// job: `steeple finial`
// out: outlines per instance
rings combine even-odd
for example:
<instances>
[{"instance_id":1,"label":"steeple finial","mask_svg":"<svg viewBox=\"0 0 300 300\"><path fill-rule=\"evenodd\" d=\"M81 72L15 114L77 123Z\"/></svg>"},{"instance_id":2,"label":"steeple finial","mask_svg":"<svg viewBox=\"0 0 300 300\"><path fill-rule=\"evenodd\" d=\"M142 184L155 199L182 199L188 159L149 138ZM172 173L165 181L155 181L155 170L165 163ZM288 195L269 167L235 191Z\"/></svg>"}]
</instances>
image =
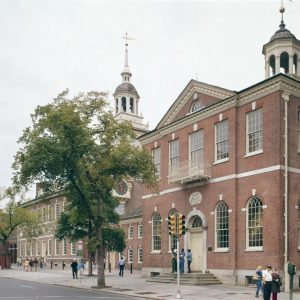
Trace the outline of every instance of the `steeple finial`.
<instances>
[{"instance_id":1,"label":"steeple finial","mask_svg":"<svg viewBox=\"0 0 300 300\"><path fill-rule=\"evenodd\" d=\"M128 62L128 41L133 40L135 40L134 39L128 36L127 31L124 37L123 35L123 39L125 40L125 62L124 67L122 72L123 82L130 82L131 73L130 70Z\"/></svg>"},{"instance_id":2,"label":"steeple finial","mask_svg":"<svg viewBox=\"0 0 300 300\"><path fill-rule=\"evenodd\" d=\"M280 27L282 30L285 26L283 18L283 15L285 11L285 7L283 5L283 0L281 0L281 6L279 10L279 11L281 14L281 22Z\"/></svg>"}]
</instances>

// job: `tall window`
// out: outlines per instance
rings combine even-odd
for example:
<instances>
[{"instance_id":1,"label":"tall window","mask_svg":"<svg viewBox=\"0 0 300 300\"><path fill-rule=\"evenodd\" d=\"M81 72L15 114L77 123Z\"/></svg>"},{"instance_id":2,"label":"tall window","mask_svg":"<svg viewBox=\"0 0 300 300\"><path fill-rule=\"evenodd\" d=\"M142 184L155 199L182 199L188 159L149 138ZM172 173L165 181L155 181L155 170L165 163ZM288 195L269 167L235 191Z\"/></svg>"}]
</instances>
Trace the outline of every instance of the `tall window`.
<instances>
[{"instance_id":1,"label":"tall window","mask_svg":"<svg viewBox=\"0 0 300 300\"><path fill-rule=\"evenodd\" d=\"M215 215L216 244L216 248L228 248L229 244L229 220L228 207L226 203L222 201L216 206Z\"/></svg>"},{"instance_id":2,"label":"tall window","mask_svg":"<svg viewBox=\"0 0 300 300\"><path fill-rule=\"evenodd\" d=\"M55 239L55 255L59 255L59 240Z\"/></svg>"},{"instance_id":3,"label":"tall window","mask_svg":"<svg viewBox=\"0 0 300 300\"><path fill-rule=\"evenodd\" d=\"M156 172L156 176L157 176L159 180L160 178L160 172L161 164L160 166L161 154L161 150L160 152L161 148L159 147L154 149L153 150L153 160Z\"/></svg>"},{"instance_id":4,"label":"tall window","mask_svg":"<svg viewBox=\"0 0 300 300\"><path fill-rule=\"evenodd\" d=\"M60 215L60 211L61 213L60 208L60 203L56 203L55 206L55 219L58 220Z\"/></svg>"},{"instance_id":5,"label":"tall window","mask_svg":"<svg viewBox=\"0 0 300 300\"><path fill-rule=\"evenodd\" d=\"M169 144L169 158L170 166L173 167L177 166L179 163L179 139L175 139L177 140L170 141Z\"/></svg>"},{"instance_id":6,"label":"tall window","mask_svg":"<svg viewBox=\"0 0 300 300\"><path fill-rule=\"evenodd\" d=\"M298 111L298 152L300 152L300 108Z\"/></svg>"},{"instance_id":7,"label":"tall window","mask_svg":"<svg viewBox=\"0 0 300 300\"><path fill-rule=\"evenodd\" d=\"M48 220L51 221L53 220L53 209L52 205L49 205L48 208Z\"/></svg>"},{"instance_id":8,"label":"tall window","mask_svg":"<svg viewBox=\"0 0 300 300\"><path fill-rule=\"evenodd\" d=\"M215 125L215 137L216 139L215 144L216 142L215 149L215 159L216 161L224 159L228 157L228 120L223 120L225 121L220 122Z\"/></svg>"},{"instance_id":9,"label":"tall window","mask_svg":"<svg viewBox=\"0 0 300 300\"><path fill-rule=\"evenodd\" d=\"M142 263L143 261L143 249L142 248L138 248L138 263Z\"/></svg>"},{"instance_id":10,"label":"tall window","mask_svg":"<svg viewBox=\"0 0 300 300\"><path fill-rule=\"evenodd\" d=\"M159 213L154 213L152 217L152 251L160 251L161 249L161 217Z\"/></svg>"},{"instance_id":11,"label":"tall window","mask_svg":"<svg viewBox=\"0 0 300 300\"><path fill-rule=\"evenodd\" d=\"M258 151L263 149L263 116L262 109L257 109L247 114L247 147L248 153L250 153Z\"/></svg>"},{"instance_id":12,"label":"tall window","mask_svg":"<svg viewBox=\"0 0 300 300\"><path fill-rule=\"evenodd\" d=\"M251 198L250 199L247 206L247 243L248 247L262 247L263 245L263 212L262 203L261 199L256 196L255 196Z\"/></svg>"},{"instance_id":13,"label":"tall window","mask_svg":"<svg viewBox=\"0 0 300 300\"><path fill-rule=\"evenodd\" d=\"M299 199L298 206L298 220L297 224L298 234L298 249L300 249L300 201Z\"/></svg>"},{"instance_id":14,"label":"tall window","mask_svg":"<svg viewBox=\"0 0 300 300\"><path fill-rule=\"evenodd\" d=\"M128 239L132 239L133 237L133 226L129 226L128 229Z\"/></svg>"},{"instance_id":15,"label":"tall window","mask_svg":"<svg viewBox=\"0 0 300 300\"><path fill-rule=\"evenodd\" d=\"M172 250L177 249L177 240L175 236L173 235L169 235L169 251L174 251ZM171 216L177 213L178 212L177 209L173 208L169 211L168 217L169 216Z\"/></svg>"},{"instance_id":16,"label":"tall window","mask_svg":"<svg viewBox=\"0 0 300 300\"><path fill-rule=\"evenodd\" d=\"M200 130L190 134L189 138L190 142L190 158L191 166L193 167L199 165L203 160L204 147L203 130Z\"/></svg>"},{"instance_id":17,"label":"tall window","mask_svg":"<svg viewBox=\"0 0 300 300\"><path fill-rule=\"evenodd\" d=\"M50 237L48 240L48 256L51 256L52 254L52 240Z\"/></svg>"},{"instance_id":18,"label":"tall window","mask_svg":"<svg viewBox=\"0 0 300 300\"><path fill-rule=\"evenodd\" d=\"M133 249L128 249L128 263L133 263Z\"/></svg>"},{"instance_id":19,"label":"tall window","mask_svg":"<svg viewBox=\"0 0 300 300\"><path fill-rule=\"evenodd\" d=\"M77 243L73 242L71 244L71 255L75 255L76 253L76 244Z\"/></svg>"},{"instance_id":20,"label":"tall window","mask_svg":"<svg viewBox=\"0 0 300 300\"><path fill-rule=\"evenodd\" d=\"M143 236L143 225L139 224L141 225L138 225L138 238L142 238Z\"/></svg>"},{"instance_id":21,"label":"tall window","mask_svg":"<svg viewBox=\"0 0 300 300\"><path fill-rule=\"evenodd\" d=\"M42 210L42 221L44 224L47 220L47 218L46 207L43 207Z\"/></svg>"},{"instance_id":22,"label":"tall window","mask_svg":"<svg viewBox=\"0 0 300 300\"><path fill-rule=\"evenodd\" d=\"M63 255L66 255L67 253L67 240L63 240Z\"/></svg>"}]
</instances>

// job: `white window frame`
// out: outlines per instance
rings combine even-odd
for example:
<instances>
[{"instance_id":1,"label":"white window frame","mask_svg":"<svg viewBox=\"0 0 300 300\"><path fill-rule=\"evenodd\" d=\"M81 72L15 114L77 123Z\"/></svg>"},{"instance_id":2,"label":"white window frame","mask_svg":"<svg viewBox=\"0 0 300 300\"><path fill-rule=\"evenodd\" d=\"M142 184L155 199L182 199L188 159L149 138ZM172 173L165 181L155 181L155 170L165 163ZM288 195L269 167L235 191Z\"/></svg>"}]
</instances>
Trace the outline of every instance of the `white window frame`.
<instances>
[{"instance_id":1,"label":"white window frame","mask_svg":"<svg viewBox=\"0 0 300 300\"><path fill-rule=\"evenodd\" d=\"M46 256L52 256L52 239L50 238L49 237L48 242L47 247L48 245L47 249L47 253L48 255Z\"/></svg>"},{"instance_id":2,"label":"white window frame","mask_svg":"<svg viewBox=\"0 0 300 300\"><path fill-rule=\"evenodd\" d=\"M56 203L55 206L55 220L58 220L61 212L60 205L60 203Z\"/></svg>"},{"instance_id":3,"label":"white window frame","mask_svg":"<svg viewBox=\"0 0 300 300\"><path fill-rule=\"evenodd\" d=\"M76 243L75 242L71 242L71 247L70 245L71 249L71 255L75 255L76 253Z\"/></svg>"},{"instance_id":4,"label":"white window frame","mask_svg":"<svg viewBox=\"0 0 300 300\"><path fill-rule=\"evenodd\" d=\"M160 180L161 178L161 147L157 147L152 150L153 162L155 167L157 179Z\"/></svg>"},{"instance_id":5,"label":"white window frame","mask_svg":"<svg viewBox=\"0 0 300 300\"><path fill-rule=\"evenodd\" d=\"M134 249L130 248L128 250L128 263L133 263L133 250Z\"/></svg>"},{"instance_id":6,"label":"white window frame","mask_svg":"<svg viewBox=\"0 0 300 300\"><path fill-rule=\"evenodd\" d=\"M67 255L67 240L64 239L62 243L62 249L63 247L62 251L63 249L62 254L63 255L65 255L63 256Z\"/></svg>"},{"instance_id":7,"label":"white window frame","mask_svg":"<svg viewBox=\"0 0 300 300\"><path fill-rule=\"evenodd\" d=\"M140 240L143 236L143 226L144 225L140 224L138 226L138 237Z\"/></svg>"},{"instance_id":8,"label":"white window frame","mask_svg":"<svg viewBox=\"0 0 300 300\"><path fill-rule=\"evenodd\" d=\"M264 238L263 233L263 205L262 201L259 197L255 196L253 196L248 200L246 208L246 251L262 251L263 249L263 242ZM250 237L249 230L250 232L249 223L249 206L252 201L255 201L256 198L261 203L260 208L261 212L261 224L255 227L253 225L252 228L260 228L262 237L261 240L261 245L257 246L250 246L250 240L249 235Z\"/></svg>"},{"instance_id":9,"label":"white window frame","mask_svg":"<svg viewBox=\"0 0 300 300\"><path fill-rule=\"evenodd\" d=\"M48 205L48 221L52 221L53 219L53 207L50 203L50 205Z\"/></svg>"},{"instance_id":10,"label":"white window frame","mask_svg":"<svg viewBox=\"0 0 300 300\"><path fill-rule=\"evenodd\" d=\"M133 239L133 234L134 236L133 231L133 227L134 226L130 225L128 227L128 239Z\"/></svg>"},{"instance_id":11,"label":"white window frame","mask_svg":"<svg viewBox=\"0 0 300 300\"><path fill-rule=\"evenodd\" d=\"M47 215L48 215L46 211L46 208L48 207L44 206L42 208L42 223L46 223L48 220L47 219Z\"/></svg>"},{"instance_id":12,"label":"white window frame","mask_svg":"<svg viewBox=\"0 0 300 300\"><path fill-rule=\"evenodd\" d=\"M143 249L142 248L138 248L138 263L143 263Z\"/></svg>"},{"instance_id":13,"label":"white window frame","mask_svg":"<svg viewBox=\"0 0 300 300\"><path fill-rule=\"evenodd\" d=\"M229 218L228 205L223 200L216 205L215 212L215 252L224 252L228 251L229 247ZM223 235L223 233L227 233L227 245L226 247L222 247L218 244L218 240L219 234ZM227 222L227 230L223 228L224 224L226 224ZM220 208L222 208L222 212L223 214L224 215L220 216ZM219 223L221 228L218 228L219 226L218 227Z\"/></svg>"},{"instance_id":14,"label":"white window frame","mask_svg":"<svg viewBox=\"0 0 300 300\"><path fill-rule=\"evenodd\" d=\"M58 239L55 239L55 256L58 256L59 254L60 243Z\"/></svg>"},{"instance_id":15,"label":"white window frame","mask_svg":"<svg viewBox=\"0 0 300 300\"><path fill-rule=\"evenodd\" d=\"M264 109L261 108L254 110L246 114L246 156L249 156L259 154L263 152L263 110ZM251 150L253 149L249 149L250 145L250 135L256 135L254 134L259 134L259 143L260 147L257 149ZM256 122L256 124L251 124L251 126L250 125L250 118ZM250 131L250 127L256 127L254 128L256 129L251 129L251 133ZM257 123L257 119L260 124L258 126Z\"/></svg>"},{"instance_id":16,"label":"white window frame","mask_svg":"<svg viewBox=\"0 0 300 300\"><path fill-rule=\"evenodd\" d=\"M151 250L152 248L152 253L161 253L161 244L162 240L161 231L161 215L157 212L155 212L152 216L152 245ZM156 216L160 218L156 220L154 220L154 219ZM160 232L155 232L158 230ZM157 240L154 238L157 237ZM157 228L153 227L156 226Z\"/></svg>"},{"instance_id":17,"label":"white window frame","mask_svg":"<svg viewBox=\"0 0 300 300\"><path fill-rule=\"evenodd\" d=\"M179 165L180 154L179 143L179 139L175 139L171 141L169 141L169 164L171 167L171 168L175 167Z\"/></svg>"},{"instance_id":18,"label":"white window frame","mask_svg":"<svg viewBox=\"0 0 300 300\"><path fill-rule=\"evenodd\" d=\"M189 164L191 167L195 167L200 165L203 163L204 157L204 131L205 130L201 129L199 130L192 132L194 133L189 134Z\"/></svg>"},{"instance_id":19,"label":"white window frame","mask_svg":"<svg viewBox=\"0 0 300 300\"><path fill-rule=\"evenodd\" d=\"M215 162L221 162L228 161L229 154L228 147L228 120L226 119L215 124ZM218 151L220 145L224 146L225 150L223 156L225 153L225 156L221 158L219 158Z\"/></svg>"}]
</instances>

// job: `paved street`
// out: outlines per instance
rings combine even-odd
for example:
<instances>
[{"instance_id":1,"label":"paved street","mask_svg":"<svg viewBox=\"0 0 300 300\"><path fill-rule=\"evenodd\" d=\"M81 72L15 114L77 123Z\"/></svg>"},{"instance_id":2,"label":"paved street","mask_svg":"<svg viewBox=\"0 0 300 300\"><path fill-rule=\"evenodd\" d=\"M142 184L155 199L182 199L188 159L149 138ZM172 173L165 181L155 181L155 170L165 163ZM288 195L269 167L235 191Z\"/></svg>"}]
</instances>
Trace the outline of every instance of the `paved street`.
<instances>
[{"instance_id":1,"label":"paved street","mask_svg":"<svg viewBox=\"0 0 300 300\"><path fill-rule=\"evenodd\" d=\"M12 299L16 300L20 299L48 299L71 300L93 299L116 300L132 300L138 298L128 297L123 295L98 291L94 291L86 289L80 289L61 286L45 284L45 283L34 282L30 282L22 280L18 280L10 278L1 278L0 285L0 300L8 300Z\"/></svg>"},{"instance_id":2,"label":"paved street","mask_svg":"<svg viewBox=\"0 0 300 300\"><path fill-rule=\"evenodd\" d=\"M116 272L106 273L106 284L111 287L101 290L97 290L90 288L96 285L96 276L90 277L84 276L82 280L76 279L73 281L70 268L65 270L57 269L50 270L48 269L38 270L38 272L26 272L21 268L0 271L1 283L0 300L7 299L22 299L20 298L2 298L9 294L3 294L3 286L4 278L12 278L20 280L24 280L22 284L24 286L36 287L35 283L45 283L55 285L53 291L61 289L70 292L59 295L55 292L50 294L44 293L40 296L58 299L91 299L94 297L96 299L134 299L134 297L153 299L166 300L175 299L177 287L176 284L165 284L149 282L142 278L140 273L136 271L131 275L127 270L121 279ZM181 295L186 300L208 300L217 299L244 300L255 299L254 296L255 291L254 287L237 287L225 285L203 286L186 286L181 286ZM24 299L32 299L36 297L28 298L24 291L30 293L31 288L24 287L22 295ZM281 300L288 300L290 296L286 293L280 293L278 299ZM300 300L300 292L294 293L293 300ZM58 298L61 296L69 296L74 294L78 298ZM17 292L20 288L12 290L16 297L21 296ZM9 289L9 280L7 286L4 282L5 290ZM64 287L73 287L73 289L67 289ZM91 294L83 294L88 291Z\"/></svg>"}]
</instances>

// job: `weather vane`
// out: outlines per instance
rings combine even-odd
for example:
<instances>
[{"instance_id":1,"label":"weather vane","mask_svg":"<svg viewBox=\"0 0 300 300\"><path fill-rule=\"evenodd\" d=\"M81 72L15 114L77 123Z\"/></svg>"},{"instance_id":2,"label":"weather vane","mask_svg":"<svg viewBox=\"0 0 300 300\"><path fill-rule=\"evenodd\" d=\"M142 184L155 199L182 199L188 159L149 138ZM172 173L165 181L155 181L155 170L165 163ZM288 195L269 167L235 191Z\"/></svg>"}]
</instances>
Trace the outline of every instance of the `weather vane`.
<instances>
[{"instance_id":1,"label":"weather vane","mask_svg":"<svg viewBox=\"0 0 300 300\"><path fill-rule=\"evenodd\" d=\"M131 41L132 40L133 42L134 38L129 37L127 33L127 31L125 35L126 36L121 37L125 40L125 44L126 48L128 45L128 41Z\"/></svg>"}]
</instances>

